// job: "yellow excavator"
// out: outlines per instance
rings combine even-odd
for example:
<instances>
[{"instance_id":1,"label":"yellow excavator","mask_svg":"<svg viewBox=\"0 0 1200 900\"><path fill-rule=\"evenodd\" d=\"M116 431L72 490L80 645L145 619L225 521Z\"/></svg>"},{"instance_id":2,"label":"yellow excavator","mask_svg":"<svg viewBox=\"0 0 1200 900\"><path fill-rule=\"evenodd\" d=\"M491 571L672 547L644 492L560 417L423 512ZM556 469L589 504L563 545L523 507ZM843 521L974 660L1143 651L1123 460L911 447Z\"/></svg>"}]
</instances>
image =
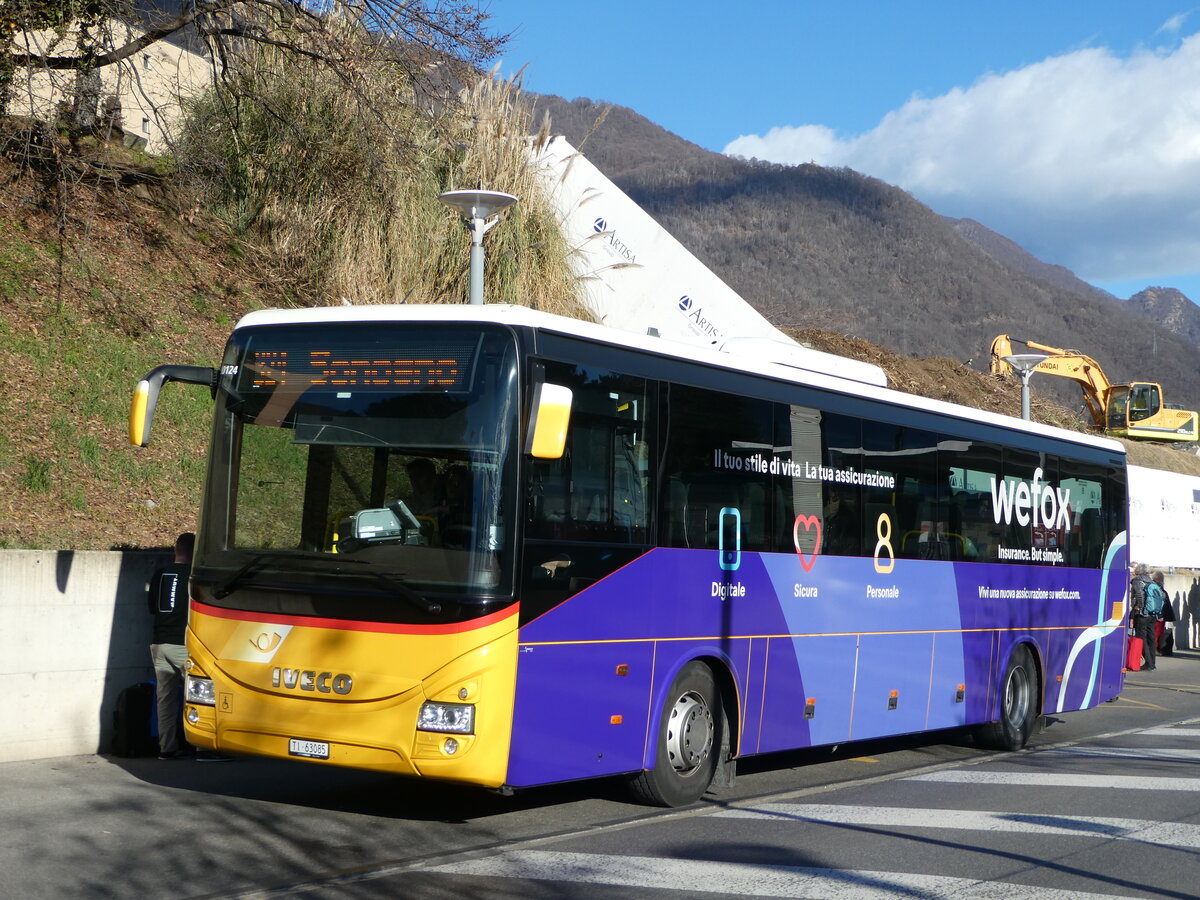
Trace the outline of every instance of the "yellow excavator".
<instances>
[{"instance_id":1,"label":"yellow excavator","mask_svg":"<svg viewBox=\"0 0 1200 900\"><path fill-rule=\"evenodd\" d=\"M1067 378L1079 384L1083 392L1085 403L1097 427L1112 435L1133 439L1168 441L1196 441L1200 435L1197 412L1182 409L1165 403L1161 385L1149 382L1132 382L1128 384L1112 384L1094 359L1076 350L1058 348L1000 334L993 341L991 347L991 372L997 374L1008 374L1014 370L1004 358L1015 355L1014 344L1048 355L1032 371Z\"/></svg>"}]
</instances>

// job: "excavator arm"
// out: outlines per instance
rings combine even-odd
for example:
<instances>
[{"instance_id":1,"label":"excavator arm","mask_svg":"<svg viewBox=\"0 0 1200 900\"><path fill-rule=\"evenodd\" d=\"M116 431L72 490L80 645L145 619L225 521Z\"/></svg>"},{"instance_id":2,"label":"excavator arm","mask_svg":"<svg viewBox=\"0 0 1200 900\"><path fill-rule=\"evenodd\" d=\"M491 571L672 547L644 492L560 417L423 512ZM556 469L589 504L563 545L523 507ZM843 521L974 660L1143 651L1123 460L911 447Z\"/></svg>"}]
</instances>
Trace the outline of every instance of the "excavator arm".
<instances>
[{"instance_id":1,"label":"excavator arm","mask_svg":"<svg viewBox=\"0 0 1200 900\"><path fill-rule=\"evenodd\" d=\"M1004 358L1015 354L1014 343L1026 349L1046 354L1047 358L1038 364L1033 371L1067 378L1076 382L1082 389L1086 405L1096 427L1113 435L1130 438L1165 441L1197 441L1200 436L1200 419L1196 412L1169 407L1163 400L1161 385L1151 382L1111 383L1097 362L1079 351L1054 347L1005 335L999 335L992 341L990 370L997 375L1012 372L1012 367Z\"/></svg>"},{"instance_id":2,"label":"excavator arm","mask_svg":"<svg viewBox=\"0 0 1200 900\"><path fill-rule=\"evenodd\" d=\"M1096 361L1087 355L1075 350L1059 348L1005 335L999 335L993 341L991 347L991 371L995 374L1007 374L1014 371L1004 358L1020 351L1014 349L1014 343L1033 351L1047 354L1047 358L1035 367L1035 372L1067 378L1076 382L1082 389L1086 405L1096 426L1103 429L1107 424L1107 410L1109 397L1113 387Z\"/></svg>"}]
</instances>

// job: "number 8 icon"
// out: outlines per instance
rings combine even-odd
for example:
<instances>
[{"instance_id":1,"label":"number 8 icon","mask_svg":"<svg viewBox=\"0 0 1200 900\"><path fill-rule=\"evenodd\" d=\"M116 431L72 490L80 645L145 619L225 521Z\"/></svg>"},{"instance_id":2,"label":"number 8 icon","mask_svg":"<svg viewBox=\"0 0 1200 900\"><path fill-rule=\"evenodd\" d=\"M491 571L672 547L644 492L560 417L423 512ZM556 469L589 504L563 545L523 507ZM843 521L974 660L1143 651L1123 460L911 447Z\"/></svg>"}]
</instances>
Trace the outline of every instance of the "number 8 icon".
<instances>
[{"instance_id":1,"label":"number 8 icon","mask_svg":"<svg viewBox=\"0 0 1200 900\"><path fill-rule=\"evenodd\" d=\"M878 540L874 552L874 567L877 572L883 574L889 573L894 569L895 561L894 549L891 544L892 524L889 516L885 513L881 513L878 518L876 528ZM886 561L880 558L885 555Z\"/></svg>"}]
</instances>

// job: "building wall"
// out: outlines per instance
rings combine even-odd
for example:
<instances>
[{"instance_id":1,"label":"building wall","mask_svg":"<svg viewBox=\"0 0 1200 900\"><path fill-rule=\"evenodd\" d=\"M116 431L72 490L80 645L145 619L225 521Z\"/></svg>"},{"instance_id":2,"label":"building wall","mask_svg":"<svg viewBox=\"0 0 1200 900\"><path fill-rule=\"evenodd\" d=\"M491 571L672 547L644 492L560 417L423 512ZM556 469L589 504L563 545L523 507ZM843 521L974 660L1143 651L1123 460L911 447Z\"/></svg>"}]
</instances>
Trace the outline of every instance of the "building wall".
<instances>
[{"instance_id":1,"label":"building wall","mask_svg":"<svg viewBox=\"0 0 1200 900\"><path fill-rule=\"evenodd\" d=\"M156 154L168 152L182 114L180 98L194 96L211 83L211 64L207 58L164 40L153 44L124 61L101 69L102 97L115 97L119 105L119 122L126 133L146 138L146 151ZM34 70L15 78L9 108L10 114L45 119L56 118L56 105L72 100L76 74L71 71ZM17 51L65 56L75 53L77 35L73 34L60 38L50 30L19 35L15 47ZM115 48L136 37L140 31L122 22L110 22L106 44Z\"/></svg>"},{"instance_id":2,"label":"building wall","mask_svg":"<svg viewBox=\"0 0 1200 900\"><path fill-rule=\"evenodd\" d=\"M1175 568L1200 569L1200 477L1130 465L1128 472L1130 503L1129 547L1130 559L1165 571Z\"/></svg>"}]
</instances>

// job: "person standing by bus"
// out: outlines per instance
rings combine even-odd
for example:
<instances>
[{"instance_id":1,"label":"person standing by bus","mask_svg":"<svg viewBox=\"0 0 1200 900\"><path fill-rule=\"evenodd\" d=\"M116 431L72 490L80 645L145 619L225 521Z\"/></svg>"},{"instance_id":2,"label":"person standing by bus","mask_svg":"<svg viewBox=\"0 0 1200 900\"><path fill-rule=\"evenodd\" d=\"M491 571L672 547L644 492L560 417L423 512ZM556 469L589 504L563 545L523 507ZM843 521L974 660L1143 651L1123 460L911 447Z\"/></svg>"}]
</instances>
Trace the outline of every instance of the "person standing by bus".
<instances>
[{"instance_id":1,"label":"person standing by bus","mask_svg":"<svg viewBox=\"0 0 1200 900\"><path fill-rule=\"evenodd\" d=\"M159 737L159 759L168 760L183 758L190 755L190 749L182 739L182 704L183 666L187 656L185 641L188 616L188 584L195 539L193 532L179 535L174 545L174 562L155 572L149 584L148 595L149 611L154 618L152 642L150 648L157 684L157 710Z\"/></svg>"},{"instance_id":2,"label":"person standing by bus","mask_svg":"<svg viewBox=\"0 0 1200 900\"><path fill-rule=\"evenodd\" d=\"M1149 567L1142 562L1135 567L1135 574L1130 584L1130 595L1135 637L1141 638L1143 642L1143 670L1155 670L1155 638L1154 627L1157 620L1157 613L1148 614L1146 609L1147 593L1147 586L1152 583Z\"/></svg>"},{"instance_id":3,"label":"person standing by bus","mask_svg":"<svg viewBox=\"0 0 1200 900\"><path fill-rule=\"evenodd\" d=\"M1155 570L1152 575L1152 580L1162 592L1162 605L1157 617L1155 628L1155 645L1157 654L1163 656L1169 656L1173 654L1173 634L1170 633L1176 617L1170 595L1165 586L1165 576L1163 572Z\"/></svg>"}]
</instances>

